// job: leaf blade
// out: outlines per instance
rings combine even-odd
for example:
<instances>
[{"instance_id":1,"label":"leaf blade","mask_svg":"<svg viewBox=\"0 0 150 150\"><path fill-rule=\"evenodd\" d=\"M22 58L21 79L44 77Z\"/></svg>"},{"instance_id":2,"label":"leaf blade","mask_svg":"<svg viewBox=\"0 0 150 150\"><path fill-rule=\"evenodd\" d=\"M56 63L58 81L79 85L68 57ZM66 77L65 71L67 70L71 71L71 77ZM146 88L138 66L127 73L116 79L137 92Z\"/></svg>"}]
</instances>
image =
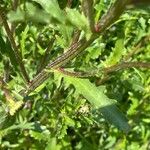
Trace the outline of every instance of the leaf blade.
<instances>
[{"instance_id":1,"label":"leaf blade","mask_svg":"<svg viewBox=\"0 0 150 150\"><path fill-rule=\"evenodd\" d=\"M108 98L104 93L104 88L103 86L100 91L100 88L101 87L97 87L93 84L87 79L81 79L64 75L63 75L65 82L70 83L68 84L73 84L77 91L77 92L81 94L93 105L94 109L99 109L105 119L112 124L113 124L118 128L126 133L130 130L130 125L129 127L128 121L126 117L119 109L115 104L115 101L111 99Z\"/></svg>"}]
</instances>

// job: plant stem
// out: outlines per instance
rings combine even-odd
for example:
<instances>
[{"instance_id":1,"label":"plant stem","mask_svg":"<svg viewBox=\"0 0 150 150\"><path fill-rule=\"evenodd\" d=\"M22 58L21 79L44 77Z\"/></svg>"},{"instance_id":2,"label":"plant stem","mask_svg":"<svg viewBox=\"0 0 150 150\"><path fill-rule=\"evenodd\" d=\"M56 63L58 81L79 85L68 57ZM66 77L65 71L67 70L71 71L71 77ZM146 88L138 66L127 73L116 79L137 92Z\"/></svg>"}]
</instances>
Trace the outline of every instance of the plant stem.
<instances>
[{"instance_id":1,"label":"plant stem","mask_svg":"<svg viewBox=\"0 0 150 150\"><path fill-rule=\"evenodd\" d=\"M106 74L116 71L123 69L132 68L134 67L139 68L145 68L150 69L150 63L146 62L125 62L123 63L114 65L110 67L105 68L104 67L103 72Z\"/></svg>"},{"instance_id":2,"label":"plant stem","mask_svg":"<svg viewBox=\"0 0 150 150\"><path fill-rule=\"evenodd\" d=\"M19 0L13 0L12 3L12 10L16 11L19 3ZM16 24L17 23L11 23L11 32L14 33L15 32Z\"/></svg>"},{"instance_id":3,"label":"plant stem","mask_svg":"<svg viewBox=\"0 0 150 150\"><path fill-rule=\"evenodd\" d=\"M81 40L70 47L67 52L63 54L57 58L52 62L51 62L47 65L45 69L44 69L36 76L33 79L28 86L28 89L22 93L24 94L22 95L27 95L35 89L40 85L49 77L50 73L45 70L60 68L63 64L64 65L69 62L69 61L75 57L89 46L95 39L99 37L99 34L96 33L95 35L93 32L93 34L89 40L87 41L84 39ZM107 13L103 16L98 25L98 29L101 29L97 32L100 33L104 32L105 29L111 24L120 16L124 9L126 5L129 0L123 0L125 1L119 0L117 0L110 8Z\"/></svg>"},{"instance_id":4,"label":"plant stem","mask_svg":"<svg viewBox=\"0 0 150 150\"><path fill-rule=\"evenodd\" d=\"M82 9L84 13L84 14L88 19L89 25L92 32L95 32L95 26L94 15L93 0L82 0Z\"/></svg>"},{"instance_id":5,"label":"plant stem","mask_svg":"<svg viewBox=\"0 0 150 150\"><path fill-rule=\"evenodd\" d=\"M75 30L73 36L71 43L71 45L73 45L79 41L79 39L81 32L80 30Z\"/></svg>"},{"instance_id":6,"label":"plant stem","mask_svg":"<svg viewBox=\"0 0 150 150\"><path fill-rule=\"evenodd\" d=\"M104 75L105 76L101 79L98 79L96 84L97 86L100 85L109 79L110 79L110 75L109 75L110 73L124 69L136 67L134 68L143 68L150 69L150 63L146 62L123 62L125 63L118 64L105 68L104 67L101 71Z\"/></svg>"},{"instance_id":7,"label":"plant stem","mask_svg":"<svg viewBox=\"0 0 150 150\"><path fill-rule=\"evenodd\" d=\"M58 68L54 69L56 70L63 73L64 74L68 75L69 76L84 78L95 76L97 75L95 74L101 73L105 75L105 76L112 72L113 72L124 69L136 67L137 68L145 68L150 69L150 63L144 62L127 62L119 64L118 64L108 67L98 70L94 71L96 70L94 70L90 72L73 72L66 70L62 68ZM107 77L108 79L108 76Z\"/></svg>"},{"instance_id":8,"label":"plant stem","mask_svg":"<svg viewBox=\"0 0 150 150\"><path fill-rule=\"evenodd\" d=\"M26 83L30 82L29 81L29 78L24 66L23 61L22 63L21 55L18 49L16 44L12 33L7 22L6 17L3 11L1 5L0 8L0 16L3 22L4 27L7 34L9 40L13 49L13 51L15 55L18 65L19 64L21 71L22 75L24 78Z\"/></svg>"},{"instance_id":9,"label":"plant stem","mask_svg":"<svg viewBox=\"0 0 150 150\"><path fill-rule=\"evenodd\" d=\"M53 46L54 40L55 42L55 37L53 38L49 41L48 46L43 57L42 56L41 62L38 69L37 73L41 72L42 69L45 68L45 67L47 63L47 58Z\"/></svg>"},{"instance_id":10,"label":"plant stem","mask_svg":"<svg viewBox=\"0 0 150 150\"><path fill-rule=\"evenodd\" d=\"M36 76L35 76L28 86L28 88L25 92L24 91L25 95L30 93L31 92L44 82L45 80L49 78L50 74L51 73L46 70L48 70L57 68L67 63L67 62L75 57L80 52L92 42L90 41L85 42L85 39L82 40L77 43L76 43L69 48L64 54L58 57L52 62L51 62L47 65L45 69L44 69Z\"/></svg>"},{"instance_id":11,"label":"plant stem","mask_svg":"<svg viewBox=\"0 0 150 150\"><path fill-rule=\"evenodd\" d=\"M109 9L106 14L105 13L97 24L95 28L96 28L96 31L101 33L102 32L107 28L118 19L123 12L126 7L126 5L131 1L129 0L116 0L116 1Z\"/></svg>"}]
</instances>

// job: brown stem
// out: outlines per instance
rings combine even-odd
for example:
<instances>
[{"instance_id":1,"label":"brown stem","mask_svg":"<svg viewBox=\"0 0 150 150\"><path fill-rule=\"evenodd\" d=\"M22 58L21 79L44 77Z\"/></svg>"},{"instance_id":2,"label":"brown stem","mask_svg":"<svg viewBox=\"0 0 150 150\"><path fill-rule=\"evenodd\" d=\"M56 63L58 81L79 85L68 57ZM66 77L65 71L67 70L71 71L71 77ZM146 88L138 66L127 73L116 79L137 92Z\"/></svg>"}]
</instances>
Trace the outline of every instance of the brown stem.
<instances>
[{"instance_id":1,"label":"brown stem","mask_svg":"<svg viewBox=\"0 0 150 150\"><path fill-rule=\"evenodd\" d=\"M12 6L13 10L16 10L18 6L19 2L19 0L13 0Z\"/></svg>"},{"instance_id":2,"label":"brown stem","mask_svg":"<svg viewBox=\"0 0 150 150\"><path fill-rule=\"evenodd\" d=\"M124 69L136 67L137 68L145 68L150 69L150 63L140 62L126 62L128 63L117 64L110 67L104 68L102 70L98 71L97 70L92 72L93 73L89 72L74 72L66 70L62 68L60 68L54 69L64 74L65 75L75 77L82 78L86 78L90 77L95 76L100 72L102 72L103 77L102 78L97 80L96 83L97 86L102 84L106 81L110 79L111 75L110 77L109 73Z\"/></svg>"},{"instance_id":3,"label":"brown stem","mask_svg":"<svg viewBox=\"0 0 150 150\"><path fill-rule=\"evenodd\" d=\"M89 25L92 32L95 32L95 28L94 13L93 0L83 0L82 3L82 9L84 13L84 14L88 19Z\"/></svg>"},{"instance_id":4,"label":"brown stem","mask_svg":"<svg viewBox=\"0 0 150 150\"><path fill-rule=\"evenodd\" d=\"M131 0L130 3L131 4L137 5L144 4L150 4L150 1L148 0Z\"/></svg>"},{"instance_id":5,"label":"brown stem","mask_svg":"<svg viewBox=\"0 0 150 150\"><path fill-rule=\"evenodd\" d=\"M108 74L112 72L113 72L124 69L136 67L137 68L145 68L150 69L150 63L146 62L126 62L124 63L118 64L105 68L103 68L103 69L90 72L74 72L68 71L62 68L58 68L54 69L56 70L63 73L64 74L68 75L69 76L78 77L82 78L82 77L86 78L87 77L96 76L96 74L100 73L104 74L106 78L108 78Z\"/></svg>"},{"instance_id":6,"label":"brown stem","mask_svg":"<svg viewBox=\"0 0 150 150\"><path fill-rule=\"evenodd\" d=\"M69 61L75 57L89 46L99 35L94 33L88 41L84 40L81 40L70 47L68 51L59 57L54 61L49 63L46 68L47 69L55 69L64 65L69 62ZM105 29L111 24L120 16L124 9L126 5L129 0L123 0L125 1L119 0L117 0L115 4L107 11L109 12L105 14L107 15L104 15L98 25L99 32L103 33ZM28 94L38 87L40 85L49 77L50 73L49 73L44 69L36 76L34 78L30 83L27 90L22 92L23 93L25 93L22 95L26 95Z\"/></svg>"},{"instance_id":7,"label":"brown stem","mask_svg":"<svg viewBox=\"0 0 150 150\"><path fill-rule=\"evenodd\" d=\"M95 85L96 83L96 86L98 86L103 84L110 79L110 76L106 75L104 77L100 78L97 80L96 81Z\"/></svg>"},{"instance_id":8,"label":"brown stem","mask_svg":"<svg viewBox=\"0 0 150 150\"><path fill-rule=\"evenodd\" d=\"M132 67L139 68L143 68L150 69L150 63L146 62L124 62L126 63L118 64L114 65L110 67L102 69L101 73L102 71L104 75L104 77L103 78L96 81L97 82L96 85L100 85L109 79L110 79L110 73L120 70L130 68L134 68Z\"/></svg>"},{"instance_id":9,"label":"brown stem","mask_svg":"<svg viewBox=\"0 0 150 150\"><path fill-rule=\"evenodd\" d=\"M12 8L15 12L16 11L19 3L19 0L13 0L12 4ZM16 24L17 23L11 23L11 32L14 33L15 32Z\"/></svg>"},{"instance_id":10,"label":"brown stem","mask_svg":"<svg viewBox=\"0 0 150 150\"><path fill-rule=\"evenodd\" d=\"M67 5L67 7L71 8L72 2L72 0L68 0Z\"/></svg>"},{"instance_id":11,"label":"brown stem","mask_svg":"<svg viewBox=\"0 0 150 150\"><path fill-rule=\"evenodd\" d=\"M33 91L35 89L40 85L48 78L49 78L50 74L50 72L46 71L52 69L57 68L67 63L69 60L74 58L79 52L80 51L82 50L81 47L85 42L86 44L88 43L84 41L86 40L81 40L80 42L76 43L69 48L65 53L58 57L52 62L49 63L46 67L46 68L41 71L37 76L35 76L28 86L28 89L26 91L20 92L24 95L26 95Z\"/></svg>"},{"instance_id":12,"label":"brown stem","mask_svg":"<svg viewBox=\"0 0 150 150\"><path fill-rule=\"evenodd\" d=\"M129 0L116 0L116 1L110 8L107 12L106 15L105 13L95 27L96 32L100 32L100 33L104 31L106 29L113 23L118 19L123 12L126 7L126 5L131 1Z\"/></svg>"},{"instance_id":13,"label":"brown stem","mask_svg":"<svg viewBox=\"0 0 150 150\"><path fill-rule=\"evenodd\" d=\"M150 63L146 62L124 62L126 63L117 64L107 68L104 68L102 71L106 74L116 71L124 69L136 67L137 68L145 68L150 69Z\"/></svg>"},{"instance_id":14,"label":"brown stem","mask_svg":"<svg viewBox=\"0 0 150 150\"><path fill-rule=\"evenodd\" d=\"M56 68L55 70L64 74L65 75L71 76L74 77L82 78L86 78L91 76L91 73L85 72L77 72L65 70L64 68Z\"/></svg>"},{"instance_id":15,"label":"brown stem","mask_svg":"<svg viewBox=\"0 0 150 150\"><path fill-rule=\"evenodd\" d=\"M29 82L29 78L24 66L23 61L22 63L21 55L18 49L16 44L12 33L7 22L6 17L3 11L3 9L0 5L0 16L3 22L4 27L7 34L9 40L13 49L13 51L15 55L17 61L20 67L22 75L27 83Z\"/></svg>"},{"instance_id":16,"label":"brown stem","mask_svg":"<svg viewBox=\"0 0 150 150\"><path fill-rule=\"evenodd\" d=\"M73 45L79 41L79 39L81 32L80 30L75 30L73 35L73 39L72 40L71 45Z\"/></svg>"}]
</instances>

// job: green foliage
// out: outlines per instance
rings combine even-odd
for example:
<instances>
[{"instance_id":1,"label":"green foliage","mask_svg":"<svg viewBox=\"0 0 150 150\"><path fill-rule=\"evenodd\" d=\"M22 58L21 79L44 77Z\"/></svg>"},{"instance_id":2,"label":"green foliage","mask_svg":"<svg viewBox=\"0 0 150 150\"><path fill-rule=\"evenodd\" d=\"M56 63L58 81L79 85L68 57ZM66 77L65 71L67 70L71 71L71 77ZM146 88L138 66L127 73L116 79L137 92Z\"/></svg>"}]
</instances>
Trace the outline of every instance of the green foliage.
<instances>
[{"instance_id":1,"label":"green foliage","mask_svg":"<svg viewBox=\"0 0 150 150\"><path fill-rule=\"evenodd\" d=\"M110 26L101 34L93 32L89 26L89 18L83 12L80 0L65 1L57 0L45 0L19 1L16 8L12 8L12 1L3 1L0 4L6 15L18 49L21 55L21 59L28 73L31 83L27 83L23 80L22 73L19 68L18 61L14 53L12 44L2 22L2 18L0 16L0 25L3 25L0 31L0 128L0 149L8 149L21 150L19 149L54 150L68 149L83 150L93 149L112 150L126 150L139 149L143 150L150 149L149 145L150 133L149 129L150 121L150 108L149 104L150 96L150 71L145 68L122 68L110 73L105 72L105 68L120 64L127 62L150 62L150 46L149 41L150 33L149 6L129 5L119 19ZM54 62L58 56L62 56L72 44L77 43L80 39L85 39L79 48L85 50L77 56L66 63L64 63L58 68L45 69L45 75L48 71L51 74L47 80L39 85L36 89L31 90L29 94L21 94L30 89L35 75L39 73L39 66L45 67L49 62ZM94 16L93 20L95 21L94 28L103 14L107 12L114 0L104 1L106 0L94 0ZM84 75L92 74L91 76L80 76L80 72ZM89 44L87 44L92 38L96 38ZM35 78L37 82L41 79ZM45 64L41 64L43 59ZM93 74L96 70L96 74Z\"/></svg>"},{"instance_id":2,"label":"green foliage","mask_svg":"<svg viewBox=\"0 0 150 150\"><path fill-rule=\"evenodd\" d=\"M79 79L65 76L65 81L66 79L67 83L72 84L75 86L76 90L79 94L81 94L90 102L94 109L98 109L106 119L107 120L111 123L112 123L116 126L123 130L124 132L128 132L129 128L130 128L125 117L118 109L115 105L115 100L109 99L104 93L104 87L97 87L91 83L90 84L89 80L83 79Z\"/></svg>"}]
</instances>

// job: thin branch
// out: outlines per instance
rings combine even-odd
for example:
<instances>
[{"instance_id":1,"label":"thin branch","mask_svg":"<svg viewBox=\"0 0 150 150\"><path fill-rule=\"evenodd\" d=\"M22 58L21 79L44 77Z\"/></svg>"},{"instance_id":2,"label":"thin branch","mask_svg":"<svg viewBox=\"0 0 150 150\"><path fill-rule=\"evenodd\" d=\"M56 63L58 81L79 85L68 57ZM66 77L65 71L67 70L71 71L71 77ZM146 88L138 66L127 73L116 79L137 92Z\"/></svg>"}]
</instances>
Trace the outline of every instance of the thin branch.
<instances>
[{"instance_id":1,"label":"thin branch","mask_svg":"<svg viewBox=\"0 0 150 150\"><path fill-rule=\"evenodd\" d=\"M69 62L69 61L75 57L89 46L95 39L99 37L99 35L97 34L93 34L89 40L87 41L83 39L71 46L66 53L62 54L62 55L52 62L49 63L44 70L43 70L36 76L33 79L28 86L28 90L27 88L26 91L20 92L24 94L22 95L27 95L35 89L45 81L50 75L50 73L45 70L60 68L58 67L60 67L64 65ZM123 0L125 1L119 0L117 0L115 4L108 10L108 13L106 13L99 23L97 27L98 27L98 32L104 32L105 29L111 24L120 16L124 9L126 5L129 0Z\"/></svg>"},{"instance_id":2,"label":"thin branch","mask_svg":"<svg viewBox=\"0 0 150 150\"><path fill-rule=\"evenodd\" d=\"M23 61L22 63L21 55L18 49L16 44L12 33L7 22L6 17L2 9L3 9L0 5L0 16L3 22L4 27L7 34L9 40L14 51L13 51L15 55L18 65L19 64L21 71L22 75L27 83L29 82L29 78L24 66Z\"/></svg>"},{"instance_id":3,"label":"thin branch","mask_svg":"<svg viewBox=\"0 0 150 150\"><path fill-rule=\"evenodd\" d=\"M16 11L19 3L19 0L13 0L12 3L12 8L15 12ZM17 23L12 23L11 26L11 32L14 33L15 32L16 24Z\"/></svg>"},{"instance_id":4,"label":"thin branch","mask_svg":"<svg viewBox=\"0 0 150 150\"><path fill-rule=\"evenodd\" d=\"M94 70L90 72L74 72L66 70L63 68L58 68L54 69L56 70L63 73L64 74L68 75L69 76L84 78L95 76L99 74L99 73L103 75L104 74L105 76L109 74L110 73L120 70L131 68L135 67L136 68L143 68L150 69L150 63L144 62L126 62L124 63L118 64L108 67L98 70Z\"/></svg>"},{"instance_id":5,"label":"thin branch","mask_svg":"<svg viewBox=\"0 0 150 150\"><path fill-rule=\"evenodd\" d=\"M72 2L72 0L68 0L67 3L67 7L71 8Z\"/></svg>"},{"instance_id":6,"label":"thin branch","mask_svg":"<svg viewBox=\"0 0 150 150\"><path fill-rule=\"evenodd\" d=\"M97 79L95 83L97 87L98 86L103 84L111 78L109 75L105 75L104 77Z\"/></svg>"},{"instance_id":7,"label":"thin branch","mask_svg":"<svg viewBox=\"0 0 150 150\"><path fill-rule=\"evenodd\" d=\"M150 63L138 62L129 62L127 63L117 64L107 68L103 68L103 69L90 72L76 72L65 70L64 68L60 68L54 69L59 72L60 72L65 75L74 77L79 78L85 78L97 76L98 74L102 74L99 76L102 76L102 78L100 78L96 81L96 85L98 86L102 84L111 78L110 73L120 70L125 69L136 67L137 68L143 68L150 69Z\"/></svg>"},{"instance_id":8,"label":"thin branch","mask_svg":"<svg viewBox=\"0 0 150 150\"><path fill-rule=\"evenodd\" d=\"M18 6L19 2L19 0L13 0L12 5L13 10L16 10Z\"/></svg>"},{"instance_id":9,"label":"thin branch","mask_svg":"<svg viewBox=\"0 0 150 150\"><path fill-rule=\"evenodd\" d=\"M66 69L59 67L61 68L56 68L55 70L64 74L65 75L74 77L79 78L87 78L93 76L94 74L86 72L77 72L65 70Z\"/></svg>"},{"instance_id":10,"label":"thin branch","mask_svg":"<svg viewBox=\"0 0 150 150\"><path fill-rule=\"evenodd\" d=\"M71 45L73 45L79 41L79 39L81 32L80 30L75 30L73 36L71 43Z\"/></svg>"},{"instance_id":11,"label":"thin branch","mask_svg":"<svg viewBox=\"0 0 150 150\"><path fill-rule=\"evenodd\" d=\"M150 1L148 0L131 0L130 3L130 4L137 5L143 4L147 5L150 4Z\"/></svg>"},{"instance_id":12,"label":"thin branch","mask_svg":"<svg viewBox=\"0 0 150 150\"><path fill-rule=\"evenodd\" d=\"M53 46L54 40L55 42L55 37L54 37L49 41L48 46L46 50L44 55L41 60L40 63L37 73L41 72L42 69L45 68L46 64L47 66L47 58Z\"/></svg>"},{"instance_id":13,"label":"thin branch","mask_svg":"<svg viewBox=\"0 0 150 150\"><path fill-rule=\"evenodd\" d=\"M88 19L89 25L92 32L95 32L95 24L94 17L95 19L94 14L93 0L82 0L82 9L84 13L84 14Z\"/></svg>"},{"instance_id":14,"label":"thin branch","mask_svg":"<svg viewBox=\"0 0 150 150\"><path fill-rule=\"evenodd\" d=\"M116 1L109 9L106 14L105 13L97 24L96 23L95 29L97 33L101 33L102 32L106 29L113 23L118 19L123 12L126 7L126 5L131 1L129 0L116 0Z\"/></svg>"},{"instance_id":15,"label":"thin branch","mask_svg":"<svg viewBox=\"0 0 150 150\"><path fill-rule=\"evenodd\" d=\"M53 69L61 72L67 75L77 77L85 77L83 78L87 77L94 76L100 73L107 75L112 72L113 72L124 69L136 67L137 68L143 68L150 69L150 63L144 62L128 62L114 65L110 67L104 68L100 70L92 71L92 73L86 72L87 73L83 72L84 73L78 72L73 72L67 71L59 67L59 64L56 68L55 64L53 68L53 63L55 62L52 62L50 68L47 67L47 69ZM49 76L50 72L49 72L45 70L44 70L34 78L31 82L27 90L27 91L23 92L25 93L25 95L30 93L31 92L44 82ZM49 65L50 67L50 64Z\"/></svg>"},{"instance_id":16,"label":"thin branch","mask_svg":"<svg viewBox=\"0 0 150 150\"><path fill-rule=\"evenodd\" d=\"M116 71L124 69L136 67L137 68L143 68L150 69L150 63L148 62L124 62L126 63L117 64L110 67L104 68L102 71L106 74Z\"/></svg>"},{"instance_id":17,"label":"thin branch","mask_svg":"<svg viewBox=\"0 0 150 150\"><path fill-rule=\"evenodd\" d=\"M150 69L150 63L146 62L126 62L124 63L118 64L105 68L103 68L101 72L105 75L104 76L103 78L98 80L96 84L99 85L100 85L106 81L110 79L110 73L125 69L136 67L134 68L143 68Z\"/></svg>"},{"instance_id":18,"label":"thin branch","mask_svg":"<svg viewBox=\"0 0 150 150\"><path fill-rule=\"evenodd\" d=\"M47 79L49 78L50 74L51 73L46 70L50 70L56 68L57 68L67 63L69 60L74 58L74 57L80 52L78 51L82 49L78 49L84 44L82 43L88 43L84 41L86 40L81 40L80 42L76 43L69 48L65 53L58 57L52 62L51 62L47 65L45 69L44 69L36 76L35 76L28 86L28 88L25 92L24 90L24 93L22 92L23 95L27 95L28 94L38 87L40 85Z\"/></svg>"}]
</instances>

